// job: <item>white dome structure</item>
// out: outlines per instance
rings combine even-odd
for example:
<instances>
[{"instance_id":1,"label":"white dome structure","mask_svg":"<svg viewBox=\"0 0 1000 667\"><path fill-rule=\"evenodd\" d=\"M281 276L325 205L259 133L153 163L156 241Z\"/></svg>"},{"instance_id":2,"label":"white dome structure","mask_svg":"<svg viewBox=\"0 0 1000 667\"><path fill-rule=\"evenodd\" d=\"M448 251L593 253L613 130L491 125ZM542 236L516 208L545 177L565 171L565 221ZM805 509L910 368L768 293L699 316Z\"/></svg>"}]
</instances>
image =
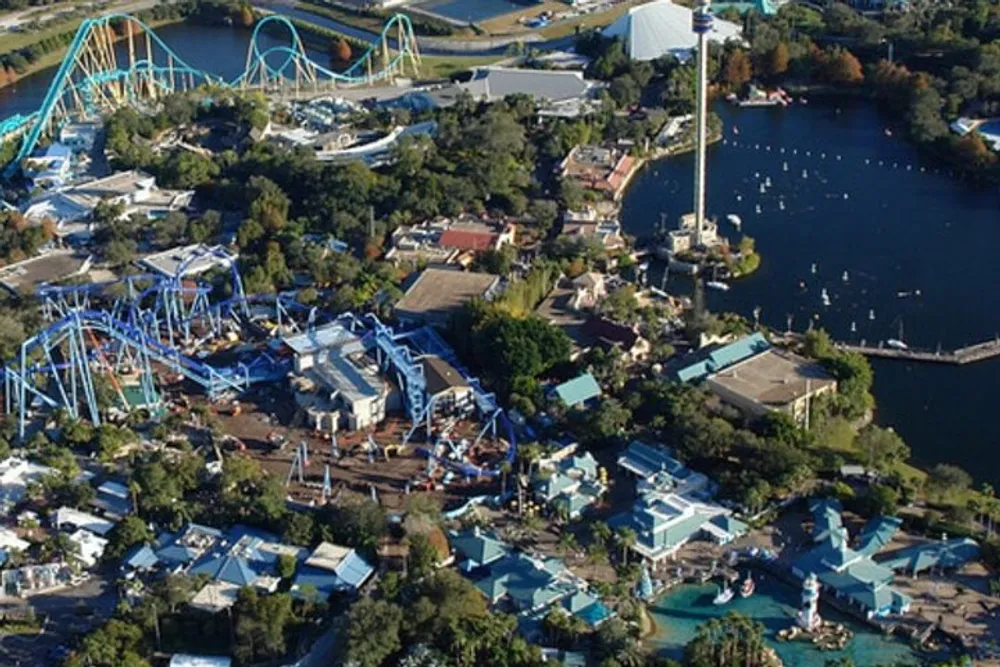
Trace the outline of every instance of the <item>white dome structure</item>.
<instances>
[{"instance_id":1,"label":"white dome structure","mask_svg":"<svg viewBox=\"0 0 1000 667\"><path fill-rule=\"evenodd\" d=\"M643 61L653 60L665 55L672 55L683 61L690 57L697 44L697 36L692 29L692 10L667 0L657 0L633 8L602 31L605 37L622 39L625 43L627 53L631 59ZM741 27L733 23L716 19L708 36L711 41L723 43L731 39L741 39Z\"/></svg>"}]
</instances>

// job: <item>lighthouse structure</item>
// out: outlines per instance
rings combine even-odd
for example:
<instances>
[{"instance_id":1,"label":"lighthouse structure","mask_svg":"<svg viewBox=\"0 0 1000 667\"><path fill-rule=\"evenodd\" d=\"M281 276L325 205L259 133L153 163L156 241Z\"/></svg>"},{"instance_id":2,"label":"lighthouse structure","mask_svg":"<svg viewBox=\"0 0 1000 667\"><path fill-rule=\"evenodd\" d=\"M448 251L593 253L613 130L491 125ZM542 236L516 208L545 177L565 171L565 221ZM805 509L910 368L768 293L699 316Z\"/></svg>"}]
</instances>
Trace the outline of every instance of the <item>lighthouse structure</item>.
<instances>
[{"instance_id":1,"label":"lighthouse structure","mask_svg":"<svg viewBox=\"0 0 1000 667\"><path fill-rule=\"evenodd\" d=\"M710 6L710 0L699 0L692 16L692 30L697 35L696 88L696 111L695 115L696 133L696 151L694 181L694 204L695 226L694 247L703 246L702 238L705 216L705 193L707 134L707 117L708 37L713 28L713 18Z\"/></svg>"},{"instance_id":2,"label":"lighthouse structure","mask_svg":"<svg viewBox=\"0 0 1000 667\"><path fill-rule=\"evenodd\" d=\"M797 619L799 626L807 632L813 632L819 628L822 624L822 620L818 612L818 607L820 592L820 588L818 580L814 573L810 573L803 582L802 597L802 604Z\"/></svg>"}]
</instances>

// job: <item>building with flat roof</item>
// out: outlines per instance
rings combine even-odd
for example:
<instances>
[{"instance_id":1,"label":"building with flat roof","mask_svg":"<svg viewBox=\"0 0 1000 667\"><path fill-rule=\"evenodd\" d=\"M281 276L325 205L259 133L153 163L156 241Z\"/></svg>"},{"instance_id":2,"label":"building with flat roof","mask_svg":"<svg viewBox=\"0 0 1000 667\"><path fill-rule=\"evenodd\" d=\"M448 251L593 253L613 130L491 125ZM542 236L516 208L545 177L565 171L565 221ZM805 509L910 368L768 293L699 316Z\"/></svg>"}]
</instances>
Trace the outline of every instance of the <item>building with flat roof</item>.
<instances>
[{"instance_id":1,"label":"building with flat roof","mask_svg":"<svg viewBox=\"0 0 1000 667\"><path fill-rule=\"evenodd\" d=\"M559 238L580 239L587 242L594 241L607 251L615 251L623 248L627 245L622 232L621 224L617 219L601 216L593 207L579 211L565 211L563 218L563 223Z\"/></svg>"},{"instance_id":2,"label":"building with flat roof","mask_svg":"<svg viewBox=\"0 0 1000 667\"><path fill-rule=\"evenodd\" d=\"M55 471L50 467L34 463L22 458L12 456L0 461L0 505L7 511L23 499L26 493L29 484L40 481L46 475Z\"/></svg>"},{"instance_id":3,"label":"building with flat roof","mask_svg":"<svg viewBox=\"0 0 1000 667\"><path fill-rule=\"evenodd\" d=\"M279 557L288 556L300 561L304 557L305 549L280 543L276 536L247 526L235 526L227 531L189 523L185 528L175 534L162 535L157 540L158 547L151 558L144 554L140 560L145 569L156 568L171 572L181 572L193 577L204 576L208 581L190 602L193 607L214 613L230 607L236 600L240 589L249 586L267 592L275 592L281 580L277 568ZM129 553L130 557L137 558L136 554Z\"/></svg>"},{"instance_id":4,"label":"building with flat roof","mask_svg":"<svg viewBox=\"0 0 1000 667\"><path fill-rule=\"evenodd\" d=\"M681 382L692 382L705 379L710 375L771 348L770 343L762 333L757 332L728 344L707 346L683 357L679 357L669 365L668 373Z\"/></svg>"},{"instance_id":5,"label":"building with flat roof","mask_svg":"<svg viewBox=\"0 0 1000 667\"><path fill-rule=\"evenodd\" d=\"M367 428L384 420L387 410L399 408L399 393L395 386L384 377L362 340L338 320L309 331L284 338L282 343L294 353L294 374L291 380L297 404L306 411L315 427L329 432L345 428L352 431Z\"/></svg>"},{"instance_id":6,"label":"building with flat roof","mask_svg":"<svg viewBox=\"0 0 1000 667\"><path fill-rule=\"evenodd\" d=\"M606 472L602 471L591 454L588 452L581 455L571 455L552 465L539 467L538 474L532 483L535 497L538 501L566 514L569 519L575 519L581 516L584 511L598 502L607 490Z\"/></svg>"},{"instance_id":7,"label":"building with flat roof","mask_svg":"<svg viewBox=\"0 0 1000 667\"><path fill-rule=\"evenodd\" d=\"M54 221L57 235L68 240L83 242L89 240L93 230L89 220L95 208L102 202L123 205L122 218L138 215L151 219L162 217L172 211L185 210L190 204L195 192L163 189L156 186L154 177L142 171L132 170L115 173L109 176L71 185L44 195L29 202L23 212L29 221L39 224L45 220Z\"/></svg>"},{"instance_id":8,"label":"building with flat roof","mask_svg":"<svg viewBox=\"0 0 1000 667\"><path fill-rule=\"evenodd\" d=\"M578 407L584 407L591 404L601 396L601 389L595 378L589 373L584 373L577 377L554 386L551 391L552 395L558 398L562 403L571 408Z\"/></svg>"},{"instance_id":9,"label":"building with flat roof","mask_svg":"<svg viewBox=\"0 0 1000 667\"><path fill-rule=\"evenodd\" d=\"M63 506L58 509L53 518L54 527L61 531L72 531L78 529L83 529L101 537L107 536L117 523L71 507Z\"/></svg>"},{"instance_id":10,"label":"building with flat roof","mask_svg":"<svg viewBox=\"0 0 1000 667\"><path fill-rule=\"evenodd\" d=\"M837 386L836 380L819 364L789 352L769 349L725 368L709 376L706 381L707 388L725 402L754 417L762 416L771 411L784 412L797 422L805 421L810 401L821 395L835 393Z\"/></svg>"},{"instance_id":11,"label":"building with flat roof","mask_svg":"<svg viewBox=\"0 0 1000 667\"><path fill-rule=\"evenodd\" d=\"M712 497L713 485L706 475L692 470L673 457L668 449L661 446L652 446L639 441L633 441L618 458L617 465L636 477L637 487L640 491L647 488L651 489L668 490L679 494L696 496L702 498Z\"/></svg>"},{"instance_id":12,"label":"building with flat roof","mask_svg":"<svg viewBox=\"0 0 1000 667\"><path fill-rule=\"evenodd\" d=\"M214 269L228 269L232 267L238 257L223 246L210 246L201 243L176 247L148 255L136 261L140 266L148 271L169 277L177 276L178 271L183 270L183 277L196 276Z\"/></svg>"},{"instance_id":13,"label":"building with flat roof","mask_svg":"<svg viewBox=\"0 0 1000 667\"><path fill-rule=\"evenodd\" d=\"M434 403L434 412L441 413L471 412L475 408L474 391L470 383L455 367L446 360L436 355L421 356L420 362L422 366L426 383L426 391L428 396Z\"/></svg>"},{"instance_id":14,"label":"building with flat roof","mask_svg":"<svg viewBox=\"0 0 1000 667\"><path fill-rule=\"evenodd\" d=\"M728 544L748 531L748 526L732 517L732 511L710 501L701 501L689 495L683 495L664 489L644 488L628 513L619 514L608 522L616 530L627 526L636 532L636 541L630 548L650 565L659 566L671 559L682 546L693 540L706 539L717 544Z\"/></svg>"},{"instance_id":15,"label":"building with flat roof","mask_svg":"<svg viewBox=\"0 0 1000 667\"><path fill-rule=\"evenodd\" d=\"M412 225L401 225L392 234L390 250L386 253L386 258L393 261L425 262L442 264L457 263L467 266L472 262L477 254L489 250L497 250L505 244L514 244L516 240L516 225L497 220L483 219L466 214L454 218L440 217Z\"/></svg>"},{"instance_id":16,"label":"building with flat roof","mask_svg":"<svg viewBox=\"0 0 1000 667\"><path fill-rule=\"evenodd\" d=\"M322 542L313 551L299 568L291 589L292 594L301 597L311 590L315 591L322 600L328 600L331 595L338 592L343 593L356 594L373 575L374 569L354 549L337 545L327 542Z\"/></svg>"},{"instance_id":17,"label":"building with flat roof","mask_svg":"<svg viewBox=\"0 0 1000 667\"><path fill-rule=\"evenodd\" d=\"M15 295L19 295L33 290L43 284L54 283L86 274L92 266L92 255L71 250L54 250L43 255L20 261L0 268L0 285Z\"/></svg>"},{"instance_id":18,"label":"building with flat roof","mask_svg":"<svg viewBox=\"0 0 1000 667\"><path fill-rule=\"evenodd\" d=\"M26 177L29 178L34 188L49 188L60 187L70 178L73 152L72 148L59 142L54 142L47 147L38 155L30 156L24 160L23 170Z\"/></svg>"},{"instance_id":19,"label":"building with flat roof","mask_svg":"<svg viewBox=\"0 0 1000 667\"><path fill-rule=\"evenodd\" d=\"M472 79L457 86L460 92L469 92L475 99L490 102L502 100L510 95L521 94L530 96L536 103L563 103L576 100L585 100L596 97L596 91L602 88L599 83L585 79L581 71L562 71L538 69L522 69L503 67L483 67L475 70Z\"/></svg>"},{"instance_id":20,"label":"building with flat roof","mask_svg":"<svg viewBox=\"0 0 1000 667\"><path fill-rule=\"evenodd\" d=\"M406 325L430 325L438 327L445 327L452 316L472 300L478 298L490 301L500 292L500 277L493 274L434 268L427 268L417 276L395 307L396 317Z\"/></svg>"},{"instance_id":21,"label":"building with flat roof","mask_svg":"<svg viewBox=\"0 0 1000 667\"><path fill-rule=\"evenodd\" d=\"M600 194L616 201L620 199L627 185L640 166L640 160L619 149L592 145L579 145L574 147L560 165L560 174L562 178L576 181L583 188Z\"/></svg>"}]
</instances>

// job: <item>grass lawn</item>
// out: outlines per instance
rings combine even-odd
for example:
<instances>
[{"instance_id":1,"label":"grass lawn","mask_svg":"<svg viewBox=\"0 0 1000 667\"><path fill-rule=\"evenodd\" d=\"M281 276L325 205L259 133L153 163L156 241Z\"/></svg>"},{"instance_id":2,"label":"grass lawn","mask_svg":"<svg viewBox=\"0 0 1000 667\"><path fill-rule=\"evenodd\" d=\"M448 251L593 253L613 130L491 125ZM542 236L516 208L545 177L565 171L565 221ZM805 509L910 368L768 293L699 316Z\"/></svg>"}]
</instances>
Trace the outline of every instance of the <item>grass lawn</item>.
<instances>
[{"instance_id":1,"label":"grass lawn","mask_svg":"<svg viewBox=\"0 0 1000 667\"><path fill-rule=\"evenodd\" d=\"M74 19L55 21L45 24L41 29L34 31L5 32L0 40L0 53L8 53L42 41L47 38L59 35L66 32L75 31L83 20L82 18L74 18Z\"/></svg>"},{"instance_id":2,"label":"grass lawn","mask_svg":"<svg viewBox=\"0 0 1000 667\"><path fill-rule=\"evenodd\" d=\"M303 11L319 15L359 28L378 34L391 15L387 13L386 18L364 15L334 6L316 4L312 2L304 1L295 3L294 8ZM435 36L436 39L469 39L475 37L475 33L469 28L455 27L455 32L449 36ZM399 13L409 14L403 6Z\"/></svg>"},{"instance_id":3,"label":"grass lawn","mask_svg":"<svg viewBox=\"0 0 1000 667\"><path fill-rule=\"evenodd\" d=\"M504 56L494 55L490 56L421 56L420 78L446 78L455 73L473 68L492 64L504 59Z\"/></svg>"}]
</instances>

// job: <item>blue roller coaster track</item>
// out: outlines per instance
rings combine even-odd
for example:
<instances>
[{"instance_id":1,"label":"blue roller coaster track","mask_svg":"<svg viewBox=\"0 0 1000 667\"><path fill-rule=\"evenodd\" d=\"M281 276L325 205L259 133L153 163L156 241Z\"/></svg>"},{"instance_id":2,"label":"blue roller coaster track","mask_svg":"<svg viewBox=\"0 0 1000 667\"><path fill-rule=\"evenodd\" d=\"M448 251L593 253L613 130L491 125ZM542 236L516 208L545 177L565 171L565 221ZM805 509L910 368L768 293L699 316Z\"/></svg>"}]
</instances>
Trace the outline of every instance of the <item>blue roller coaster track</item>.
<instances>
[{"instance_id":1,"label":"blue roller coaster track","mask_svg":"<svg viewBox=\"0 0 1000 667\"><path fill-rule=\"evenodd\" d=\"M129 105L154 104L162 95L206 85L242 90L260 90L268 93L297 95L322 92L341 86L358 86L387 81L409 69L417 73L420 60L418 47L409 16L396 14L387 21L377 39L344 71L335 72L309 58L297 30L290 20L280 15L269 15L256 22L249 45L244 71L231 80L193 67L171 49L149 26L131 15L114 13L82 21L38 110L33 113L0 120L0 141L20 136L19 150L6 176L25 158L31 155L41 138L72 117L93 117ZM284 28L289 36L289 44L262 49L260 37L265 29ZM127 49L126 63L118 63L117 42L124 42ZM118 38L116 28L125 35Z\"/></svg>"}]
</instances>

